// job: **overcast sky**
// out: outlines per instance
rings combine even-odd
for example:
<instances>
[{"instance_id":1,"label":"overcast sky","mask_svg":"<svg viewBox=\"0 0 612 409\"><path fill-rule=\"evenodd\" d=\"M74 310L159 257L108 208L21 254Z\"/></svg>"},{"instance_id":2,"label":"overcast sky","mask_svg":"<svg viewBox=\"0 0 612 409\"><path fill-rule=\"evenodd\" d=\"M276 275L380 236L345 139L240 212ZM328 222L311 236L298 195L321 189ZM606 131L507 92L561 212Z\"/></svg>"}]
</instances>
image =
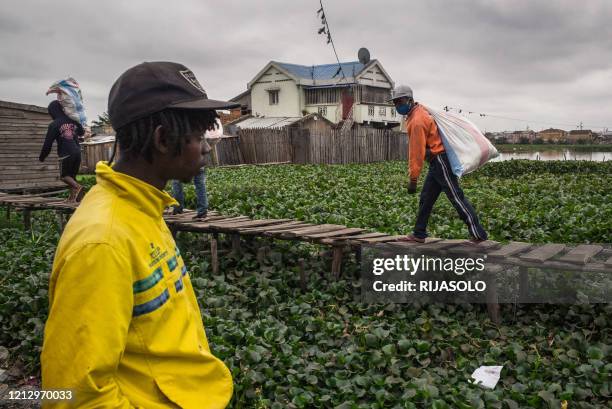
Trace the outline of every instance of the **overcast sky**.
<instances>
[{"instance_id":1,"label":"overcast sky","mask_svg":"<svg viewBox=\"0 0 612 409\"><path fill-rule=\"evenodd\" d=\"M536 131L551 126L574 130L581 120L586 128L612 127L612 0L546 0L542 1L504 0L354 1L326 0L324 4L339 57L343 61L356 60L359 47L368 47L372 57L378 59L397 84L404 83L413 87L416 99L435 108L449 106L491 115L531 120L527 122L469 115L484 131L525 129L527 125ZM180 62L192 69L211 98L228 99L245 90L247 82L270 60L308 65L335 62L332 49L317 32L321 22L317 16L318 0L206 1L200 0L64 1L1 0L0 9L0 99L45 106L52 98L44 93L53 81L72 75L81 84L90 121L106 110L108 92L115 79L126 69L143 61L166 60Z\"/></svg>"}]
</instances>

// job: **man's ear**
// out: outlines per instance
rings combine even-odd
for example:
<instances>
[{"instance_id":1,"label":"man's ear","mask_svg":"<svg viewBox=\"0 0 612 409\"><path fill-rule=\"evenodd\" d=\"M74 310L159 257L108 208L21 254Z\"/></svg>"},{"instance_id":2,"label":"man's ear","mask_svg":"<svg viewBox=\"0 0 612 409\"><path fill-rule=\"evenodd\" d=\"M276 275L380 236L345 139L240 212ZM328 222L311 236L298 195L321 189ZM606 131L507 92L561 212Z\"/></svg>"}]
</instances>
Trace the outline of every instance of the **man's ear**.
<instances>
[{"instance_id":1,"label":"man's ear","mask_svg":"<svg viewBox=\"0 0 612 409\"><path fill-rule=\"evenodd\" d=\"M169 146L166 130L160 125L158 125L153 132L153 146L156 151L163 155L165 155L170 151Z\"/></svg>"}]
</instances>

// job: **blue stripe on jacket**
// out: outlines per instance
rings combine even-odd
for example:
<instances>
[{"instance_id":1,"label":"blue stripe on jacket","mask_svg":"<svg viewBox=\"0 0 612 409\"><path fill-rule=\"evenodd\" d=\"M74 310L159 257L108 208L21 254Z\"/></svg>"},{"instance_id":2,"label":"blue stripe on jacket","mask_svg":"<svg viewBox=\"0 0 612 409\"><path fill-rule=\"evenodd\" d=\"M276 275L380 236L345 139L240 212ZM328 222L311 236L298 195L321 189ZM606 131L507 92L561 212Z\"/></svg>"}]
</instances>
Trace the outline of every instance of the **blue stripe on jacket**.
<instances>
[{"instance_id":1,"label":"blue stripe on jacket","mask_svg":"<svg viewBox=\"0 0 612 409\"><path fill-rule=\"evenodd\" d=\"M164 304L165 304L170 297L168 290L166 289L157 297L145 303L134 306L133 311L133 317L136 317L145 314L149 313L159 308Z\"/></svg>"}]
</instances>

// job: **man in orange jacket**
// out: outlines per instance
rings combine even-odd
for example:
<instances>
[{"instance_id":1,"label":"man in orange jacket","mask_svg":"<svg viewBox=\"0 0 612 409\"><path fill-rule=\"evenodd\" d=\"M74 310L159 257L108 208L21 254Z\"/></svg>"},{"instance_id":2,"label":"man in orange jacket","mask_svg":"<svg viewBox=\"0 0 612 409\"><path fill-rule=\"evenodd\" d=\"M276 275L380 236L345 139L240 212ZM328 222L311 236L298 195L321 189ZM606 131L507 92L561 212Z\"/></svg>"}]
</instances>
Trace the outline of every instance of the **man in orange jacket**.
<instances>
[{"instance_id":1,"label":"man in orange jacket","mask_svg":"<svg viewBox=\"0 0 612 409\"><path fill-rule=\"evenodd\" d=\"M461 218L467 226L472 242L477 243L487 240L487 234L481 224L473 207L467 199L459 185L457 176L453 174L436 123L424 107L415 102L411 88L403 84L394 89L392 100L399 114L406 116L407 133L409 137L409 178L408 193L412 194L416 193L417 183L425 158L429 160L429 170L421 191L419 203L419 208L413 233L403 240L414 242L424 242L427 235L427 225L433 207L441 192L444 192L449 199Z\"/></svg>"}]
</instances>

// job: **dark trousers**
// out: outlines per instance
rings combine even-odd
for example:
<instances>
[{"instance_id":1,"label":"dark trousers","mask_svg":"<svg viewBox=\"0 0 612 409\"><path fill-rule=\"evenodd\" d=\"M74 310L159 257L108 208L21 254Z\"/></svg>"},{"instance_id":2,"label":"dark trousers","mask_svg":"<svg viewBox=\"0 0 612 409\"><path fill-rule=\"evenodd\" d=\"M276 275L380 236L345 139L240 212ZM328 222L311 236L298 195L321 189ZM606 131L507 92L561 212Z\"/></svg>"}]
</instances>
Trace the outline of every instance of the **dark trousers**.
<instances>
[{"instance_id":1,"label":"dark trousers","mask_svg":"<svg viewBox=\"0 0 612 409\"><path fill-rule=\"evenodd\" d=\"M458 213L460 217L467 226L470 234L474 239L486 240L488 236L481 224L475 211L470 202L466 199L462 190L459 185L457 176L452 173L450 164L446 154L442 153L434 157L430 163L429 170L424 183L420 196L419 209L413 235L421 239L427 237L427 226L433 207L441 192L444 192Z\"/></svg>"}]
</instances>

